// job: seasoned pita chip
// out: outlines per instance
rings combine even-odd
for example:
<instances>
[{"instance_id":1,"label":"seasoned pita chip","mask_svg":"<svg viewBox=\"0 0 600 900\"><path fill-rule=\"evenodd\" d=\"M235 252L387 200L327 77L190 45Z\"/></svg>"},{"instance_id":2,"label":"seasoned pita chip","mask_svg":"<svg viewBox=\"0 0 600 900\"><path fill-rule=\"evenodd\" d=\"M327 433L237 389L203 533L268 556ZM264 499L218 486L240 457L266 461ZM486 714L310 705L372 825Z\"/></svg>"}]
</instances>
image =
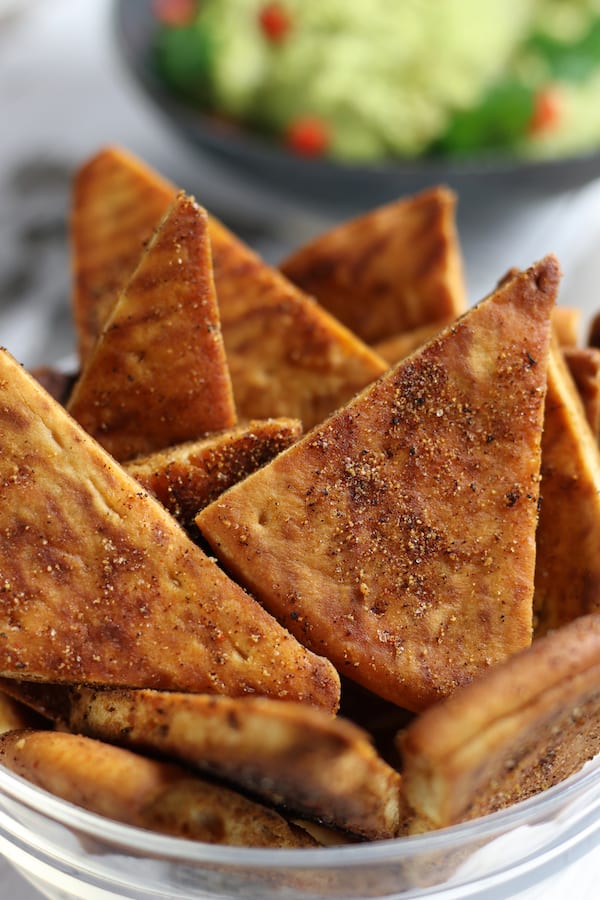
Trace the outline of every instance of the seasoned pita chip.
<instances>
[{"instance_id":1,"label":"seasoned pita chip","mask_svg":"<svg viewBox=\"0 0 600 900\"><path fill-rule=\"evenodd\" d=\"M437 187L371 211L365 215L336 227L295 252L280 266L285 275L307 293L316 297L321 304L367 343L376 343L400 332L411 330L433 322L453 319L465 311L465 295L460 248L455 226L455 195L446 188Z\"/></svg>"},{"instance_id":2,"label":"seasoned pita chip","mask_svg":"<svg viewBox=\"0 0 600 900\"><path fill-rule=\"evenodd\" d=\"M137 158L117 147L106 147L80 168L75 176L71 219L72 264L74 280L73 313L78 336L80 359L85 360L110 312L112 306L137 265L145 246L175 195L175 188Z\"/></svg>"},{"instance_id":3,"label":"seasoned pita chip","mask_svg":"<svg viewBox=\"0 0 600 900\"><path fill-rule=\"evenodd\" d=\"M193 543L164 508L144 491L4 350L0 362L0 675L25 680L95 683L236 694L255 693L305 701L335 710L339 697L339 681L331 664L309 653Z\"/></svg>"},{"instance_id":4,"label":"seasoned pita chip","mask_svg":"<svg viewBox=\"0 0 600 900\"><path fill-rule=\"evenodd\" d=\"M586 420L581 402L559 349L555 346L551 354L548 369L548 387L542 444L541 508L538 526L534 605L536 636L560 626L583 614L600 610L600 450Z\"/></svg>"},{"instance_id":5,"label":"seasoned pita chip","mask_svg":"<svg viewBox=\"0 0 600 900\"><path fill-rule=\"evenodd\" d=\"M554 332L559 345L563 348L574 348L577 344L581 318L581 313L579 309L571 307L557 306L553 312L553 322Z\"/></svg>"},{"instance_id":6,"label":"seasoned pita chip","mask_svg":"<svg viewBox=\"0 0 600 900\"><path fill-rule=\"evenodd\" d=\"M69 411L116 459L124 460L232 426L236 420L230 377L225 356L213 279L206 213L190 197L180 194L161 223L132 277L115 305L89 357L67 405Z\"/></svg>"},{"instance_id":7,"label":"seasoned pita chip","mask_svg":"<svg viewBox=\"0 0 600 900\"><path fill-rule=\"evenodd\" d=\"M600 751L600 615L581 618L543 638L418 717L398 739L404 761L404 791L415 813L411 828L412 832L444 827L498 810L546 789L569 776Z\"/></svg>"},{"instance_id":8,"label":"seasoned pita chip","mask_svg":"<svg viewBox=\"0 0 600 900\"><path fill-rule=\"evenodd\" d=\"M191 525L197 512L219 496L223 491L266 463L297 440L303 432L299 420L281 419L255 420L227 431L214 434L195 442L188 442L147 456L139 457L124 465L126 470L149 491L187 528Z\"/></svg>"},{"instance_id":9,"label":"seasoned pita chip","mask_svg":"<svg viewBox=\"0 0 600 900\"><path fill-rule=\"evenodd\" d=\"M271 268L216 220L210 219L210 233L215 277L223 334L238 413L243 418L267 418L271 416L287 416L300 419L306 431L384 372L387 367L385 362L312 300L303 294L278 272Z\"/></svg>"},{"instance_id":10,"label":"seasoned pita chip","mask_svg":"<svg viewBox=\"0 0 600 900\"><path fill-rule=\"evenodd\" d=\"M371 839L390 838L397 834L404 820L400 805L400 776L377 755L365 732L345 720L333 718L321 711L299 704L256 698L236 698L150 691L99 691L73 688L69 726L71 730L134 749L162 755L220 776L274 805Z\"/></svg>"},{"instance_id":11,"label":"seasoned pita chip","mask_svg":"<svg viewBox=\"0 0 600 900\"><path fill-rule=\"evenodd\" d=\"M600 437L600 350L592 347L584 347L582 348L567 348L563 351L565 360L582 402L585 414L593 434L598 441Z\"/></svg>"},{"instance_id":12,"label":"seasoned pita chip","mask_svg":"<svg viewBox=\"0 0 600 900\"><path fill-rule=\"evenodd\" d=\"M191 775L183 768L143 757L132 752L77 735L45 731L15 731L0 737L0 762L12 771L51 793L88 810L124 823L162 833L215 844L262 847L314 847L318 844L306 831L289 823L279 814L224 787Z\"/></svg>"},{"instance_id":13,"label":"seasoned pita chip","mask_svg":"<svg viewBox=\"0 0 600 900\"><path fill-rule=\"evenodd\" d=\"M426 343L444 329L453 319L449 319L445 321L436 321L396 335L378 343L374 347L376 352L392 366Z\"/></svg>"},{"instance_id":14,"label":"seasoned pita chip","mask_svg":"<svg viewBox=\"0 0 600 900\"><path fill-rule=\"evenodd\" d=\"M588 337L588 345L596 348L600 348L600 311L593 316L589 326Z\"/></svg>"},{"instance_id":15,"label":"seasoned pita chip","mask_svg":"<svg viewBox=\"0 0 600 900\"><path fill-rule=\"evenodd\" d=\"M339 671L381 696L414 711L423 708L530 642L541 433L551 310L559 278L558 262L550 256L507 284L275 460L231 489L197 516L198 527L228 569L307 645L331 659Z\"/></svg>"}]
</instances>

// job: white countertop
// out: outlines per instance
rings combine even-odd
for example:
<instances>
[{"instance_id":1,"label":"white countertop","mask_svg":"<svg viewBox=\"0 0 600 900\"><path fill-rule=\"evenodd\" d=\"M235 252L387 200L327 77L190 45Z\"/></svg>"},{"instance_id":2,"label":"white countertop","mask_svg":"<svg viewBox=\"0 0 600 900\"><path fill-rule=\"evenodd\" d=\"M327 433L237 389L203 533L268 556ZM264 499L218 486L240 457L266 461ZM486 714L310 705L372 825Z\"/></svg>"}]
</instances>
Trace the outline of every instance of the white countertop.
<instances>
[{"instance_id":1,"label":"white countertop","mask_svg":"<svg viewBox=\"0 0 600 900\"><path fill-rule=\"evenodd\" d=\"M327 217L266 200L242 182L221 178L215 168L170 134L152 108L144 102L117 60L111 37L108 0L21 0L19 15L3 22L0 5L0 278L0 342L26 365L51 362L72 351L73 338L69 317L69 271L65 228L71 170L105 143L123 143L193 194L207 207L223 217L236 218L247 226L249 239L269 258L283 256L295 239L299 241L328 224ZM497 196L492 204L483 196L469 208L461 207L459 221L471 301L479 300L510 266L526 266L549 251L557 252L565 274L561 296L563 303L581 306L587 316L600 307L600 180L580 190L544 198ZM18 900L32 900L40 896L9 868L0 862L0 896ZM572 880L569 893L580 900L590 897L589 885L578 890Z\"/></svg>"}]
</instances>

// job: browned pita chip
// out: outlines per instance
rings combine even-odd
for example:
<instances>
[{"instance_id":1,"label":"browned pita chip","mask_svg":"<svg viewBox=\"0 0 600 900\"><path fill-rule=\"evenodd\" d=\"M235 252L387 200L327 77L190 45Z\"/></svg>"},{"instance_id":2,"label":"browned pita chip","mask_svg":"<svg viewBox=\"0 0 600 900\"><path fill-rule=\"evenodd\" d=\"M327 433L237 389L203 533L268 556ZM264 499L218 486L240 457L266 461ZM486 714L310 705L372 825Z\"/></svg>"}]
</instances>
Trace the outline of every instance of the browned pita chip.
<instances>
[{"instance_id":1,"label":"browned pita chip","mask_svg":"<svg viewBox=\"0 0 600 900\"><path fill-rule=\"evenodd\" d=\"M437 321L393 336L374 345L375 351L392 366L423 345L432 338L443 330L443 328L454 319L449 319L445 321Z\"/></svg>"},{"instance_id":2,"label":"browned pita chip","mask_svg":"<svg viewBox=\"0 0 600 900\"><path fill-rule=\"evenodd\" d=\"M554 332L559 345L564 348L574 348L577 344L581 318L581 313L579 309L571 307L557 306L553 312L553 322Z\"/></svg>"},{"instance_id":3,"label":"browned pita chip","mask_svg":"<svg viewBox=\"0 0 600 900\"><path fill-rule=\"evenodd\" d=\"M559 279L558 262L550 256L508 283L275 460L231 489L197 516L196 523L226 567L305 643L333 661L339 671L385 698L413 710L423 708L530 642L541 433L551 310Z\"/></svg>"},{"instance_id":4,"label":"browned pita chip","mask_svg":"<svg viewBox=\"0 0 600 900\"><path fill-rule=\"evenodd\" d=\"M542 445L541 509L538 526L534 605L537 635L564 624L580 615L600 610L600 450L587 422L576 390L560 351L555 347L552 351L548 368L548 388Z\"/></svg>"},{"instance_id":5,"label":"browned pita chip","mask_svg":"<svg viewBox=\"0 0 600 900\"><path fill-rule=\"evenodd\" d=\"M256 698L235 698L150 691L99 691L84 688L71 691L71 712L68 725L72 730L135 749L165 756L220 776L270 803L371 839L389 838L397 834L404 821L400 803L400 776L378 756L365 732L345 720L333 718L322 711L299 704Z\"/></svg>"},{"instance_id":6,"label":"browned pita chip","mask_svg":"<svg viewBox=\"0 0 600 900\"><path fill-rule=\"evenodd\" d=\"M263 465L292 444L301 436L302 430L299 420L283 418L279 419L254 420L227 431L214 434L195 442L190 442L135 459L125 465L126 470L149 491L185 526L191 525L197 512L219 496L223 491Z\"/></svg>"},{"instance_id":7,"label":"browned pita chip","mask_svg":"<svg viewBox=\"0 0 600 900\"><path fill-rule=\"evenodd\" d=\"M76 384L67 406L71 414L117 459L124 460L200 436L205 433L230 427L236 422L232 390L221 333L213 279L206 213L189 197L180 194L161 223L130 280L114 306Z\"/></svg>"},{"instance_id":8,"label":"browned pita chip","mask_svg":"<svg viewBox=\"0 0 600 900\"><path fill-rule=\"evenodd\" d=\"M588 344L592 347L600 348L600 311L593 316L589 326L588 337Z\"/></svg>"},{"instance_id":9,"label":"browned pita chip","mask_svg":"<svg viewBox=\"0 0 600 900\"><path fill-rule=\"evenodd\" d=\"M25 705L8 694L2 691L0 694L0 734L19 729L42 727L42 719L33 712L31 708Z\"/></svg>"},{"instance_id":10,"label":"browned pita chip","mask_svg":"<svg viewBox=\"0 0 600 900\"><path fill-rule=\"evenodd\" d=\"M454 221L455 195L446 188L436 187L377 209L334 228L295 252L280 266L285 275L307 293L316 297L322 305L368 343L376 343L396 334L434 322L454 319L465 310L465 292L460 249Z\"/></svg>"},{"instance_id":11,"label":"browned pita chip","mask_svg":"<svg viewBox=\"0 0 600 900\"><path fill-rule=\"evenodd\" d=\"M19 775L56 795L88 810L131 825L163 833L216 844L262 847L313 847L318 844L303 830L286 821L281 815L224 787L193 776L180 767L142 757L129 751L77 735L45 731L15 731L0 737L0 762Z\"/></svg>"},{"instance_id":12,"label":"browned pita chip","mask_svg":"<svg viewBox=\"0 0 600 900\"><path fill-rule=\"evenodd\" d=\"M224 341L239 415L246 418L267 418L271 416L288 416L300 419L305 429L309 429L386 370L385 362L312 300L303 294L278 272L270 267L217 221L211 217L210 232L214 269Z\"/></svg>"},{"instance_id":13,"label":"browned pita chip","mask_svg":"<svg viewBox=\"0 0 600 900\"><path fill-rule=\"evenodd\" d=\"M416 816L410 830L419 831L443 827L495 811L552 786L580 768L584 762L600 751L600 615L584 617L546 636L419 716L399 738L404 762L404 789Z\"/></svg>"},{"instance_id":14,"label":"browned pita chip","mask_svg":"<svg viewBox=\"0 0 600 900\"><path fill-rule=\"evenodd\" d=\"M31 373L47 392L56 400L64 406L67 401L77 376L71 373L67 373L50 366L40 366L31 370Z\"/></svg>"},{"instance_id":15,"label":"browned pita chip","mask_svg":"<svg viewBox=\"0 0 600 900\"><path fill-rule=\"evenodd\" d=\"M188 539L175 520L102 450L5 350L1 352L0 366L0 675L21 679L64 682L75 681L235 694L256 693L303 700L335 710L339 697L339 683L332 665L305 650Z\"/></svg>"},{"instance_id":16,"label":"browned pita chip","mask_svg":"<svg viewBox=\"0 0 600 900\"><path fill-rule=\"evenodd\" d=\"M137 158L117 147L106 147L78 170L75 177L71 224L74 281L73 310L79 343L80 359L84 361L92 347L116 299L135 268L142 254L144 242L149 239L175 196L175 188Z\"/></svg>"},{"instance_id":17,"label":"browned pita chip","mask_svg":"<svg viewBox=\"0 0 600 900\"><path fill-rule=\"evenodd\" d=\"M585 414L593 434L597 440L600 436L600 349L592 347L574 348L564 348L564 357L582 402Z\"/></svg>"}]
</instances>

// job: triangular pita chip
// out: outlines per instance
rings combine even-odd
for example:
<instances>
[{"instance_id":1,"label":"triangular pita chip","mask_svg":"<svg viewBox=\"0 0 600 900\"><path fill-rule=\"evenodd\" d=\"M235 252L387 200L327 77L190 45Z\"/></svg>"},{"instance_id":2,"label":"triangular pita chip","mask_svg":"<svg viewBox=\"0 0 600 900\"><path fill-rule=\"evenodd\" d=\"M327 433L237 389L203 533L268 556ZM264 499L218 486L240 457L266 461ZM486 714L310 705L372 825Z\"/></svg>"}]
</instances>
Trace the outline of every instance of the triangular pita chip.
<instances>
[{"instance_id":1,"label":"triangular pita chip","mask_svg":"<svg viewBox=\"0 0 600 900\"><path fill-rule=\"evenodd\" d=\"M548 257L501 288L275 460L234 487L198 515L196 523L225 566L304 642L333 661L339 671L380 695L412 710L423 708L531 641L533 583L541 434L551 310L560 276L555 257Z\"/></svg>"},{"instance_id":2,"label":"triangular pita chip","mask_svg":"<svg viewBox=\"0 0 600 900\"><path fill-rule=\"evenodd\" d=\"M600 451L586 419L580 399L559 349L555 346L551 354L548 369L548 387L542 444L541 507L537 535L537 550L534 605L537 635L564 624L581 615L600 610Z\"/></svg>"},{"instance_id":3,"label":"triangular pita chip","mask_svg":"<svg viewBox=\"0 0 600 900\"><path fill-rule=\"evenodd\" d=\"M0 737L0 762L17 774L58 796L90 811L124 823L157 832L215 844L261 847L315 847L316 843L305 831L287 822L280 814L225 787L193 776L178 766L145 758L132 752L81 736L51 731L15 731Z\"/></svg>"},{"instance_id":4,"label":"triangular pita chip","mask_svg":"<svg viewBox=\"0 0 600 900\"><path fill-rule=\"evenodd\" d=\"M307 293L316 297L320 303L366 342L374 343L433 322L445 322L465 311L465 294L460 249L454 221L455 195L446 188L437 187L376 209L351 221L342 223L292 254L280 267L285 275Z\"/></svg>"},{"instance_id":5,"label":"triangular pita chip","mask_svg":"<svg viewBox=\"0 0 600 900\"><path fill-rule=\"evenodd\" d=\"M210 219L210 233L215 277L223 334L238 413L242 418L266 418L270 416L288 416L300 419L307 431L387 369L385 362L317 304L270 267L215 219Z\"/></svg>"},{"instance_id":6,"label":"triangular pita chip","mask_svg":"<svg viewBox=\"0 0 600 900\"><path fill-rule=\"evenodd\" d=\"M84 361L121 290L135 268L142 253L144 244L150 237L175 195L175 188L138 158L117 147L106 147L78 170L75 177L70 228L72 248L72 262L74 279L73 310L79 343L80 359Z\"/></svg>"},{"instance_id":7,"label":"triangular pita chip","mask_svg":"<svg viewBox=\"0 0 600 900\"><path fill-rule=\"evenodd\" d=\"M256 693L301 700L335 709L340 685L331 664L307 652L188 538L172 517L112 460L6 351L1 351L0 366L0 674L18 679L152 687L231 694Z\"/></svg>"},{"instance_id":8,"label":"triangular pita chip","mask_svg":"<svg viewBox=\"0 0 600 900\"><path fill-rule=\"evenodd\" d=\"M572 774L600 751L600 615L580 619L546 636L419 716L399 738L404 764L404 791L415 814L410 830L417 832L443 827L495 811L548 788Z\"/></svg>"},{"instance_id":9,"label":"triangular pita chip","mask_svg":"<svg viewBox=\"0 0 600 900\"><path fill-rule=\"evenodd\" d=\"M378 756L366 734L350 722L302 704L258 698L233 698L172 692L80 689L71 690L71 710L67 725L71 730L137 750L168 758L216 775L271 804L370 839L382 839L396 836L405 820L400 801L400 775Z\"/></svg>"},{"instance_id":10,"label":"triangular pita chip","mask_svg":"<svg viewBox=\"0 0 600 900\"><path fill-rule=\"evenodd\" d=\"M194 442L187 442L147 456L141 456L124 465L125 469L145 488L155 496L184 527L192 526L196 514L231 486L265 464L301 437L302 429L299 420L282 418L280 419L254 420Z\"/></svg>"},{"instance_id":11,"label":"triangular pita chip","mask_svg":"<svg viewBox=\"0 0 600 900\"><path fill-rule=\"evenodd\" d=\"M455 317L444 321L438 321L420 326L414 329L397 334L374 345L374 350L391 365L395 365L399 361L409 355L443 330Z\"/></svg>"},{"instance_id":12,"label":"triangular pita chip","mask_svg":"<svg viewBox=\"0 0 600 900\"><path fill-rule=\"evenodd\" d=\"M213 278L206 214L190 197L180 193L162 221L136 269L112 310L75 386L67 406L71 414L117 459L124 460L232 426L236 419L231 385L220 328Z\"/></svg>"},{"instance_id":13,"label":"triangular pita chip","mask_svg":"<svg viewBox=\"0 0 600 900\"><path fill-rule=\"evenodd\" d=\"M568 347L563 350L564 358L581 400L587 420L593 433L597 440L600 438L600 349L593 347Z\"/></svg>"}]
</instances>

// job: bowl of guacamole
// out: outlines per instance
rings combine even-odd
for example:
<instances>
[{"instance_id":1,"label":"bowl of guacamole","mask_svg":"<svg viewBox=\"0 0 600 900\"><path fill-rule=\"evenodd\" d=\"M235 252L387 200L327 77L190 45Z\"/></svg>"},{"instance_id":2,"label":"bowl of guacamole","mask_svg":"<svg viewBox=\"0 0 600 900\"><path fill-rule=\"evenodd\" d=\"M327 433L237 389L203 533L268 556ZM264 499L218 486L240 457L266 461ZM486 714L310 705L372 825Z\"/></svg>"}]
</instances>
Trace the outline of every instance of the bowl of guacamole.
<instances>
[{"instance_id":1,"label":"bowl of guacamole","mask_svg":"<svg viewBox=\"0 0 600 900\"><path fill-rule=\"evenodd\" d=\"M514 175L517 168L555 188L600 175L600 0L473 0L392 2L385 0L231 0L125 0L117 6L118 32L130 66L172 121L205 150L275 182L293 177L318 195L365 188L372 202L384 181L386 197L394 188L389 182L414 188L440 178L460 188L461 177Z\"/></svg>"}]
</instances>

